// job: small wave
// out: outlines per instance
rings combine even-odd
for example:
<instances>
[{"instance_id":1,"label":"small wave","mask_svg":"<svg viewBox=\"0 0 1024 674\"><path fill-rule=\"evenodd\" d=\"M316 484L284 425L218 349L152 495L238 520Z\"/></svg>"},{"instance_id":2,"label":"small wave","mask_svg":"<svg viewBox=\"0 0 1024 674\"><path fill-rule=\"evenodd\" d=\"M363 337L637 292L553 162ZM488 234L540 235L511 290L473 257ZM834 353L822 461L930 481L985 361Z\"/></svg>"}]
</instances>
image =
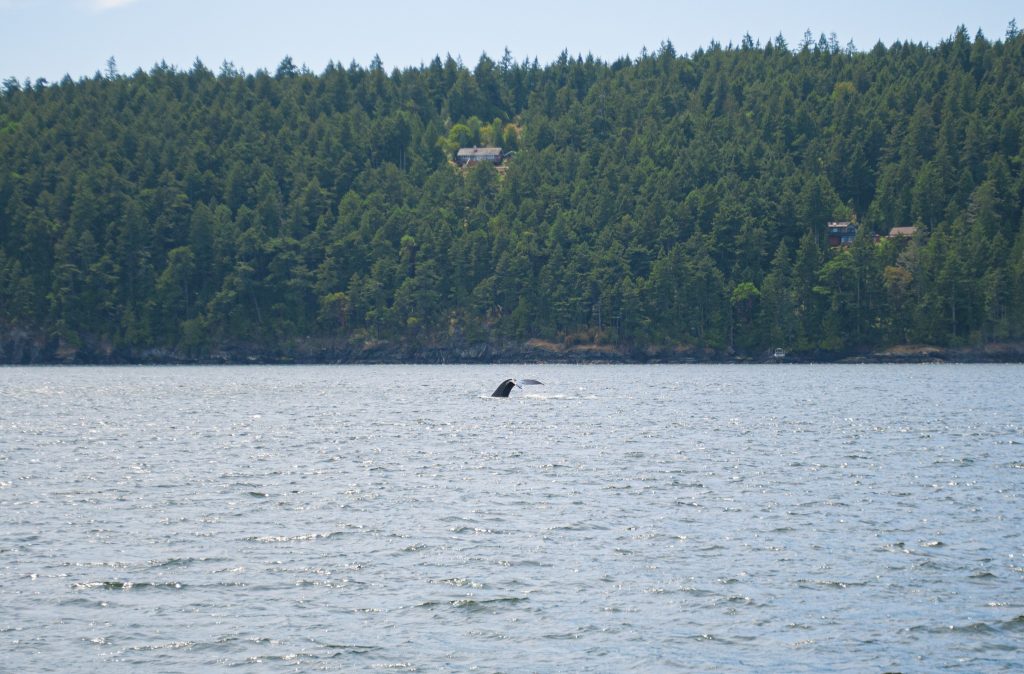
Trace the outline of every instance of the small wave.
<instances>
[{"instance_id":1,"label":"small wave","mask_svg":"<svg viewBox=\"0 0 1024 674\"><path fill-rule=\"evenodd\" d=\"M340 651L331 655L332 658L341 657L348 655L357 655L370 653L382 650L381 647L371 645L355 644L341 644L323 643L319 646L326 649Z\"/></svg>"},{"instance_id":2,"label":"small wave","mask_svg":"<svg viewBox=\"0 0 1024 674\"><path fill-rule=\"evenodd\" d=\"M473 527L463 526L461 527L450 527L449 530L451 533L460 534L505 534L505 531L479 527Z\"/></svg>"},{"instance_id":3,"label":"small wave","mask_svg":"<svg viewBox=\"0 0 1024 674\"><path fill-rule=\"evenodd\" d=\"M513 596L488 599L481 599L479 600L470 598L454 600L448 603L454 608L466 610L472 612L489 610L493 607L499 607L505 605L513 605L528 601L528 597L517 597Z\"/></svg>"},{"instance_id":4,"label":"small wave","mask_svg":"<svg viewBox=\"0 0 1024 674\"><path fill-rule=\"evenodd\" d=\"M513 561L505 559L500 559L496 561L499 566L508 567L530 567L549 568L553 566L551 563L532 559L520 560Z\"/></svg>"},{"instance_id":5,"label":"small wave","mask_svg":"<svg viewBox=\"0 0 1024 674\"><path fill-rule=\"evenodd\" d=\"M184 589L185 585L179 582L166 582L160 583L124 581L93 581L89 582L80 582L72 584L72 589L77 590L89 590L94 589L128 591L136 591L150 589L166 589L177 590Z\"/></svg>"},{"instance_id":6,"label":"small wave","mask_svg":"<svg viewBox=\"0 0 1024 674\"><path fill-rule=\"evenodd\" d=\"M209 562L218 562L227 561L223 558L215 558L201 557L199 558L189 557L183 558L169 558L165 560L150 560L148 563L149 568L172 568L188 566L196 563Z\"/></svg>"},{"instance_id":7,"label":"small wave","mask_svg":"<svg viewBox=\"0 0 1024 674\"><path fill-rule=\"evenodd\" d=\"M876 548L876 551L881 552L896 552L909 553L904 542L895 542L893 543L887 543Z\"/></svg>"},{"instance_id":8,"label":"small wave","mask_svg":"<svg viewBox=\"0 0 1024 674\"><path fill-rule=\"evenodd\" d=\"M816 586L825 588L844 589L851 587L862 587L868 584L862 581L855 581L823 580L800 579L797 583L809 586Z\"/></svg>"},{"instance_id":9,"label":"small wave","mask_svg":"<svg viewBox=\"0 0 1024 674\"><path fill-rule=\"evenodd\" d=\"M441 579L428 581L434 584L450 585L456 587L469 587L475 589L481 589L484 587L482 583L477 582L467 578L448 578L446 579Z\"/></svg>"},{"instance_id":10,"label":"small wave","mask_svg":"<svg viewBox=\"0 0 1024 674\"><path fill-rule=\"evenodd\" d=\"M290 535L277 535L249 536L242 539L251 542L268 543L301 542L330 539L343 536L349 533L345 531L336 531L332 532L326 532Z\"/></svg>"},{"instance_id":11,"label":"small wave","mask_svg":"<svg viewBox=\"0 0 1024 674\"><path fill-rule=\"evenodd\" d=\"M185 649L192 649L197 643L193 641L184 640L154 644L147 644L129 647L124 652L143 652L170 649L170 650Z\"/></svg>"},{"instance_id":12,"label":"small wave","mask_svg":"<svg viewBox=\"0 0 1024 674\"><path fill-rule=\"evenodd\" d=\"M423 543L416 543L405 546L398 551L401 553L419 552L428 548L429 546Z\"/></svg>"},{"instance_id":13,"label":"small wave","mask_svg":"<svg viewBox=\"0 0 1024 674\"><path fill-rule=\"evenodd\" d=\"M345 577L334 579L323 579L319 578L313 579L302 579L295 581L295 587L317 587L337 589L363 586L367 584Z\"/></svg>"},{"instance_id":14,"label":"small wave","mask_svg":"<svg viewBox=\"0 0 1024 674\"><path fill-rule=\"evenodd\" d=\"M376 670L385 670L408 671L415 671L419 668L411 662L399 662L397 663L377 663L370 665L370 668Z\"/></svg>"},{"instance_id":15,"label":"small wave","mask_svg":"<svg viewBox=\"0 0 1024 674\"><path fill-rule=\"evenodd\" d=\"M282 655L270 654L250 656L244 661L248 664L260 664L266 662L274 662L301 663L303 659L311 659L317 657L309 653L290 653Z\"/></svg>"},{"instance_id":16,"label":"small wave","mask_svg":"<svg viewBox=\"0 0 1024 674\"><path fill-rule=\"evenodd\" d=\"M992 634L1000 631L1001 623L992 624L987 622L981 621L962 625L916 625L907 630L911 632L923 632L937 634L946 634L950 633L974 635L979 634Z\"/></svg>"}]
</instances>

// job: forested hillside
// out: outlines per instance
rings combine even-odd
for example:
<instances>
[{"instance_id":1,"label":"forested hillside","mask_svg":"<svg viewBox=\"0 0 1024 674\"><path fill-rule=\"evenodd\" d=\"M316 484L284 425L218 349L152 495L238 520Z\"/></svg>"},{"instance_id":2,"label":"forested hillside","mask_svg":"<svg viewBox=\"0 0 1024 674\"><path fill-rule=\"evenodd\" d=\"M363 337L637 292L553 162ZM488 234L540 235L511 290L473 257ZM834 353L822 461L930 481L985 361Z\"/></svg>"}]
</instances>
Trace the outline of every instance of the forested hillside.
<instances>
[{"instance_id":1,"label":"forested hillside","mask_svg":"<svg viewBox=\"0 0 1024 674\"><path fill-rule=\"evenodd\" d=\"M626 353L696 349L755 355L780 346L792 353L848 353L902 344L975 345L1024 339L1024 39L1012 22L1004 38L993 41L962 29L936 47L902 42L861 52L827 38L710 47L681 56L667 43L655 52L611 63L565 55L552 64L483 57L469 68L450 58L388 73L380 62L308 72L285 58L275 71L245 74L226 62L216 74L198 61L186 72L164 65L120 75L114 62L94 77L55 83L6 81L0 100L0 325L6 362L59 358L136 360L157 351L186 358L271 353L310 357L386 343L444 349L538 339L559 344L607 345ZM478 144L514 151L501 166L455 167L455 151ZM829 247L825 227L832 220L855 221L858 234L851 246ZM912 239L886 238L895 226L917 226Z\"/></svg>"}]
</instances>

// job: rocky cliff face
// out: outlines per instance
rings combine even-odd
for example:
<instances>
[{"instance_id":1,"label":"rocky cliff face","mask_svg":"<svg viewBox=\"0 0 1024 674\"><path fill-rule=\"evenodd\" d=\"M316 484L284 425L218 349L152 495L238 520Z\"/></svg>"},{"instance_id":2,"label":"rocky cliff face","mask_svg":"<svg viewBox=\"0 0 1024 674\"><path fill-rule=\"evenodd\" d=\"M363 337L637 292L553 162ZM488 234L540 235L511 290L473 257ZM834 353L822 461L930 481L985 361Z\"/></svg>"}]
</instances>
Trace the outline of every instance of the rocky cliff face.
<instances>
[{"instance_id":1,"label":"rocky cliff face","mask_svg":"<svg viewBox=\"0 0 1024 674\"><path fill-rule=\"evenodd\" d=\"M56 343L49 343L47 339L39 335L34 335L25 329L13 328L0 333L0 364L10 365L51 363L58 362L55 357Z\"/></svg>"}]
</instances>

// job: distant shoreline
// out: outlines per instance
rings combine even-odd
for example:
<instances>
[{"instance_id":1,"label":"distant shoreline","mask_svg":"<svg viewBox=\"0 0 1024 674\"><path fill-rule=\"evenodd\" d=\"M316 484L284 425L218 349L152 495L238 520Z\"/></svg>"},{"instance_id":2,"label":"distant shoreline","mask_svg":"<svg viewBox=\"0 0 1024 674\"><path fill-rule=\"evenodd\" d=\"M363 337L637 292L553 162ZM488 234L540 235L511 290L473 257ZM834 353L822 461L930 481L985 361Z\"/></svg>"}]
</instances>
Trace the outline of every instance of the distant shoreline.
<instances>
[{"instance_id":1,"label":"distant shoreline","mask_svg":"<svg viewBox=\"0 0 1024 674\"><path fill-rule=\"evenodd\" d=\"M43 344L7 335L0 343L0 365L229 365L252 364L487 364L512 363L557 364L787 364L958 363L1024 363L1024 343L993 343L976 347L941 347L929 345L903 345L875 350L863 350L790 352L780 358L774 357L773 350L754 352L677 347L639 349L608 345L583 344L565 345L533 339L525 342L497 344L483 343L448 346L436 346L383 342L352 344L301 343L286 349L263 349L250 346L219 350L198 356L171 349L116 349L100 345L78 348L53 343Z\"/></svg>"}]
</instances>

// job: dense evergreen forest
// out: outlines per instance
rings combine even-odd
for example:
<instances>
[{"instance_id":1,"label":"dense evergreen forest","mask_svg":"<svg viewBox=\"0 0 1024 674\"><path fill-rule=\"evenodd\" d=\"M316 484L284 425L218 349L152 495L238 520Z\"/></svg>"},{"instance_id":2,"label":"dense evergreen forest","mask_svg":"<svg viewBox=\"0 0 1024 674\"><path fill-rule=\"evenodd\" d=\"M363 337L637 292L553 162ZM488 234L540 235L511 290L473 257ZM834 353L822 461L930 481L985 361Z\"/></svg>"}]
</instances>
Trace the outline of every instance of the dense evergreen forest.
<instances>
[{"instance_id":1,"label":"dense evergreen forest","mask_svg":"<svg viewBox=\"0 0 1024 674\"><path fill-rule=\"evenodd\" d=\"M699 352L756 356L779 346L794 354L850 354L905 344L976 346L1024 339L1024 39L1012 21L1004 38L994 41L961 28L936 46L899 42L862 51L829 38L719 45L680 56L671 45L610 63L565 54L551 64L483 56L470 68L451 57L388 73L378 58L367 67L333 65L317 75L285 58L273 72L243 73L227 62L215 73L197 60L187 72L163 64L127 75L113 61L95 77L57 82L5 80L0 98L0 325L7 363L60 358L138 360L156 352L200 360L212 356L349 354L386 344L444 351L533 340L634 354ZM455 166L457 149L499 145L509 154L502 165ZM854 221L858 234L850 246L829 246L828 221ZM887 238L895 226L916 226L913 237Z\"/></svg>"}]
</instances>

